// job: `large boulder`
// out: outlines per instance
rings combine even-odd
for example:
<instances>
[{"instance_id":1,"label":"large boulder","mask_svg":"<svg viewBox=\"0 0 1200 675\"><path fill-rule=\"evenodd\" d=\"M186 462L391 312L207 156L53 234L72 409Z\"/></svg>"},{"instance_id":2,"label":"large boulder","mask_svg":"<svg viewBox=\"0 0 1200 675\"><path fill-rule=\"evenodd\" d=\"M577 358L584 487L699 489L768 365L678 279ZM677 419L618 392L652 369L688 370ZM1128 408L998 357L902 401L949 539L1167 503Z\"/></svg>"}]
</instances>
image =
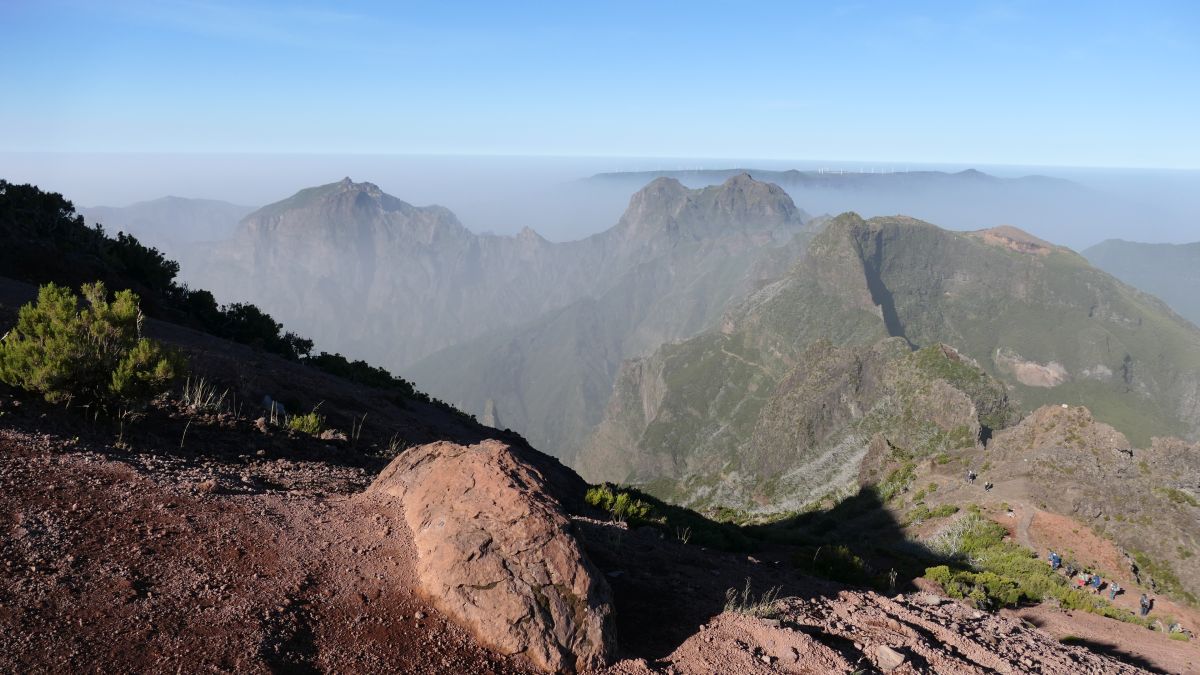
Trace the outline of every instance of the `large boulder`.
<instances>
[{"instance_id":1,"label":"large boulder","mask_svg":"<svg viewBox=\"0 0 1200 675\"><path fill-rule=\"evenodd\" d=\"M580 670L606 666L614 652L615 634L610 589L571 533L571 521L551 488L565 479L552 473L570 473L556 463L538 462L540 454L490 439L469 447L443 441L409 449L390 463L367 490L400 498L418 555L417 570L421 586L437 607L470 629L480 641L505 654L523 653L540 668L556 671Z\"/></svg>"}]
</instances>

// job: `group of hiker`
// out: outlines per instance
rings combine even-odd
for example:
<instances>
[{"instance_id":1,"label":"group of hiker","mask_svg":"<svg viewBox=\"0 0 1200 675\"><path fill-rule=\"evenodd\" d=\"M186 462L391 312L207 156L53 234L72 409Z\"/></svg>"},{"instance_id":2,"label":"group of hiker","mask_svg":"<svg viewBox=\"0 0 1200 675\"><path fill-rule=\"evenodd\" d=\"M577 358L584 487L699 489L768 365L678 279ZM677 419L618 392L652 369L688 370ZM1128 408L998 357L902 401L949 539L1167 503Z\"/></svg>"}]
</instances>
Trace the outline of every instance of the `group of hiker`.
<instances>
[{"instance_id":1,"label":"group of hiker","mask_svg":"<svg viewBox=\"0 0 1200 675\"><path fill-rule=\"evenodd\" d=\"M967 470L967 483L974 483L977 477L977 473L973 470ZM990 481L984 484L985 491L991 491L994 486Z\"/></svg>"},{"instance_id":2,"label":"group of hiker","mask_svg":"<svg viewBox=\"0 0 1200 675\"><path fill-rule=\"evenodd\" d=\"M1106 584L1102 576L1091 572L1077 569L1072 563L1068 562L1064 565L1062 557L1054 551L1050 551L1047 559L1054 572L1063 569L1068 579L1073 580L1080 590L1086 589L1095 594L1099 594ZM1153 601L1144 592L1139 599L1140 616L1147 617L1153 605ZM1109 601L1116 600L1117 595L1125 591L1115 580L1107 582Z\"/></svg>"}]
</instances>

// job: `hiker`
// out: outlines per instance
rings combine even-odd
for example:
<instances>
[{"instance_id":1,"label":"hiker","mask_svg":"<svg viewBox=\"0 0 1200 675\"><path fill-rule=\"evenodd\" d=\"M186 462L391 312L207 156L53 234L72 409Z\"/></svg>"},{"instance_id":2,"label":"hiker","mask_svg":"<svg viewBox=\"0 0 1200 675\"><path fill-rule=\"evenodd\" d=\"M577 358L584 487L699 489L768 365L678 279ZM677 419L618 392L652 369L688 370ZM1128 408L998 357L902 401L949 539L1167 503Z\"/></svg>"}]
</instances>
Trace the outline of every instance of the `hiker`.
<instances>
[{"instance_id":1,"label":"hiker","mask_svg":"<svg viewBox=\"0 0 1200 675\"><path fill-rule=\"evenodd\" d=\"M993 489L994 485L990 482L986 482L984 487L985 491L989 491Z\"/></svg>"},{"instance_id":2,"label":"hiker","mask_svg":"<svg viewBox=\"0 0 1200 675\"><path fill-rule=\"evenodd\" d=\"M1074 578L1078 572L1078 570L1072 562L1068 562L1065 567L1065 571L1068 579Z\"/></svg>"},{"instance_id":3,"label":"hiker","mask_svg":"<svg viewBox=\"0 0 1200 675\"><path fill-rule=\"evenodd\" d=\"M1095 574L1092 578L1090 585L1093 593L1099 594L1104 583L1102 578L1099 574Z\"/></svg>"},{"instance_id":4,"label":"hiker","mask_svg":"<svg viewBox=\"0 0 1200 675\"><path fill-rule=\"evenodd\" d=\"M1055 552L1051 551L1048 557L1049 563L1053 571L1057 571L1061 566L1061 557Z\"/></svg>"},{"instance_id":5,"label":"hiker","mask_svg":"<svg viewBox=\"0 0 1200 675\"><path fill-rule=\"evenodd\" d=\"M1084 572L1080 577L1076 579L1076 583L1080 590L1082 590L1091 583L1091 574Z\"/></svg>"},{"instance_id":6,"label":"hiker","mask_svg":"<svg viewBox=\"0 0 1200 675\"><path fill-rule=\"evenodd\" d=\"M973 470L968 470L967 475L967 482L974 482L977 476L976 472Z\"/></svg>"},{"instance_id":7,"label":"hiker","mask_svg":"<svg viewBox=\"0 0 1200 675\"><path fill-rule=\"evenodd\" d=\"M1116 596L1122 590L1116 581L1110 583L1109 595L1110 601L1115 601Z\"/></svg>"},{"instance_id":8,"label":"hiker","mask_svg":"<svg viewBox=\"0 0 1200 675\"><path fill-rule=\"evenodd\" d=\"M1140 606L1140 616L1145 617L1149 614L1152 604L1152 602L1144 592L1140 598L1139 604Z\"/></svg>"}]
</instances>

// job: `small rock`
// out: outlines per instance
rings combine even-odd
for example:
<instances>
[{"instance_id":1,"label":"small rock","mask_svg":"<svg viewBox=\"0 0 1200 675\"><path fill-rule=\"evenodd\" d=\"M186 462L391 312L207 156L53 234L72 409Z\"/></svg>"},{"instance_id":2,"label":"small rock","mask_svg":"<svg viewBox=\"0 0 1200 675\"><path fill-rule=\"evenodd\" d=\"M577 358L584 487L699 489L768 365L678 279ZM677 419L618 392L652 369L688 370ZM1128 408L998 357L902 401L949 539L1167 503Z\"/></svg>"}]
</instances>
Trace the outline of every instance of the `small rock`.
<instances>
[{"instance_id":1,"label":"small rock","mask_svg":"<svg viewBox=\"0 0 1200 675\"><path fill-rule=\"evenodd\" d=\"M913 601L918 604L930 607L940 606L946 600L934 594L922 592L917 594L913 597Z\"/></svg>"},{"instance_id":2,"label":"small rock","mask_svg":"<svg viewBox=\"0 0 1200 675\"><path fill-rule=\"evenodd\" d=\"M881 645L875 648L875 654L878 667L884 672L891 672L905 663L905 656L892 648L885 645Z\"/></svg>"},{"instance_id":3,"label":"small rock","mask_svg":"<svg viewBox=\"0 0 1200 675\"><path fill-rule=\"evenodd\" d=\"M424 612L419 611L414 614L414 619L418 621L423 620L426 616Z\"/></svg>"}]
</instances>

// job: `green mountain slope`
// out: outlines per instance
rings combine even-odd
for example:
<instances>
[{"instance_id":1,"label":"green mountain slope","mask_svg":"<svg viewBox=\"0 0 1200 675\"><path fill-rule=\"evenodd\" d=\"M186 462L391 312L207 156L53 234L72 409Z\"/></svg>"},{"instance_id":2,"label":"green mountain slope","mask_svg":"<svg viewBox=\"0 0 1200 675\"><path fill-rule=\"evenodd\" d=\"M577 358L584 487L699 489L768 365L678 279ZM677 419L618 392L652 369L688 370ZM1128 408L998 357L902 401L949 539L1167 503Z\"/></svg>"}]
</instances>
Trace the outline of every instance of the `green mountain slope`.
<instances>
[{"instance_id":1,"label":"green mountain slope","mask_svg":"<svg viewBox=\"0 0 1200 675\"><path fill-rule=\"evenodd\" d=\"M1193 323L1200 326L1200 242L1185 244L1159 244L1139 243L1113 239L1105 241L1083 251L1083 255L1094 265L1133 286L1160 298L1179 314Z\"/></svg>"},{"instance_id":2,"label":"green mountain slope","mask_svg":"<svg viewBox=\"0 0 1200 675\"><path fill-rule=\"evenodd\" d=\"M1200 332L1156 300L1089 266L1081 256L1009 228L961 234L903 217L863 220L853 213L832 220L787 277L756 292L725 316L720 329L658 350L654 355L623 365L604 419L577 461L586 478L659 484L659 492L684 501L784 508L801 502L856 470L843 465L864 451L872 429L891 437L913 420L936 419L953 395L912 402L901 383L908 381L934 385L900 357L883 358L897 348L926 348L939 343L953 344L979 374L1001 381L1014 406L1028 410L1049 403L1081 403L1143 445L1151 435L1196 435L1200 398ZM969 411L952 415L983 438L1013 419L996 391ZM823 461L831 467L818 481L788 479L810 472ZM919 433L961 436L959 421ZM850 364L847 378L828 371L830 360ZM858 352L890 336L889 348L873 347L869 358ZM952 386L970 399L970 385ZM881 388L866 387L863 382L890 382Z\"/></svg>"}]
</instances>

